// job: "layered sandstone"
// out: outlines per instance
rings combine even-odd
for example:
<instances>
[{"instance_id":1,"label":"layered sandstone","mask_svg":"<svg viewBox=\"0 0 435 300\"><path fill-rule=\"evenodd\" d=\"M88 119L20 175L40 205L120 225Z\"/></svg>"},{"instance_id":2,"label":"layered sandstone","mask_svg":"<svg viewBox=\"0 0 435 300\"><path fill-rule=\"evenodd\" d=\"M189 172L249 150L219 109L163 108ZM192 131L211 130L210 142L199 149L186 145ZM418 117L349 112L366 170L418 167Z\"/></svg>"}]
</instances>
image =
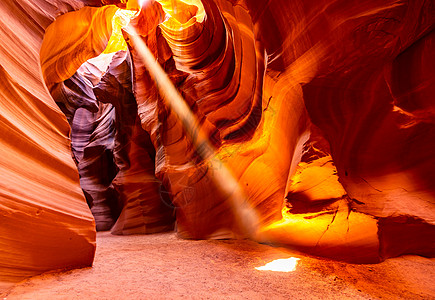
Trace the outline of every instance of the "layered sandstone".
<instances>
[{"instance_id":1,"label":"layered sandstone","mask_svg":"<svg viewBox=\"0 0 435 300\"><path fill-rule=\"evenodd\" d=\"M76 167L71 157L70 143L68 137L70 130L65 118L48 93L41 75L39 64L39 53L45 29L59 15L82 7L86 4L78 1L58 1L55 6L47 1L1 1L0 6L0 31L1 47L0 56L1 70L0 91L1 95L0 108L0 168L1 172L0 191L0 289L26 277L50 270L91 266L95 249L95 224L79 185L79 179Z\"/></svg>"},{"instance_id":2,"label":"layered sandstone","mask_svg":"<svg viewBox=\"0 0 435 300\"><path fill-rule=\"evenodd\" d=\"M216 161L222 164L238 182L250 211L258 218L258 231L248 236L257 241L294 247L313 254L354 262L374 262L402 254L435 255L435 215L433 170L435 166L434 103L431 99L434 89L433 65L435 8L430 1L291 1L235 1L219 0L161 1L149 3L136 13L137 3L110 1L114 5L79 8L100 3L90 3L58 1L54 6L35 0L2 4L2 75L2 151L2 214L5 220L1 235L3 280L56 268L89 265L92 260L94 241L93 219L86 205L86 199L97 223L97 229L111 229L114 234L149 233L172 229L174 208L179 236L194 239L239 237L245 234L240 221L243 216L231 203L231 194L219 185ZM210 151L199 148L182 117L162 96L154 77L146 69L131 35L141 37L189 106L201 131L210 141ZM134 31L120 29L129 17ZM76 239L77 252L64 253ZM120 7L133 9L123 16ZM58 255L47 255L55 248Z\"/></svg>"}]
</instances>

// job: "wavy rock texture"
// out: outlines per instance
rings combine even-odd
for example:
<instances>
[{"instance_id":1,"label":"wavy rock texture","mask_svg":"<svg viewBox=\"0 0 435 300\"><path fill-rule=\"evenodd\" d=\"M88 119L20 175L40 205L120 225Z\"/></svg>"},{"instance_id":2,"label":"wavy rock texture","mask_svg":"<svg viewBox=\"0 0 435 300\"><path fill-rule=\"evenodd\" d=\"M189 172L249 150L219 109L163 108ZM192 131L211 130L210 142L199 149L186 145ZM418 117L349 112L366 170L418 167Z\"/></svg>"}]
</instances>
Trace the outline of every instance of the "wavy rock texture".
<instances>
[{"instance_id":1,"label":"wavy rock texture","mask_svg":"<svg viewBox=\"0 0 435 300\"><path fill-rule=\"evenodd\" d=\"M120 29L112 20L121 20L117 6L107 6L100 8L92 8L86 7L78 11L61 16L47 29L41 53L41 63L44 76L53 98L65 114L71 126L72 151L80 174L80 183L95 219L97 230L111 230L115 234L152 233L173 229L173 210L170 199L160 192L164 189L161 183L154 175L154 158L155 152L148 133L141 128L137 112L137 106L132 90L131 59L116 34L121 34ZM68 60L81 67L69 78L71 69L61 67ZM70 34L64 43L58 43L53 37L64 31ZM80 29L75 27L76 22L84 24ZM101 54L94 58L87 59L96 53ZM96 50L96 44L103 46Z\"/></svg>"},{"instance_id":2,"label":"wavy rock texture","mask_svg":"<svg viewBox=\"0 0 435 300\"><path fill-rule=\"evenodd\" d=\"M303 80L304 101L312 122L320 128L330 144L331 152L340 180L349 196L352 209L378 218L381 256L385 257L408 252L426 254L433 252L434 240L428 237L433 236L435 212L432 175L435 162L432 155L434 146L434 123L430 118L422 117L421 112L428 116L433 108L420 97L434 87L429 70L422 71L421 66L430 64L426 53L433 52L433 22L434 8L431 2L426 1L379 3L368 1L356 11L351 3L337 3L325 7L326 14L319 15L314 9L303 11L309 25L303 37L312 37L304 42L308 50L302 55L306 60L297 59L291 66L301 62L311 61L311 68L316 71L309 82ZM411 66L415 67L415 72L404 71ZM299 39L295 38L292 45L298 45ZM343 20L335 23L331 20ZM405 64L403 57L408 58Z\"/></svg>"},{"instance_id":3,"label":"wavy rock texture","mask_svg":"<svg viewBox=\"0 0 435 300\"><path fill-rule=\"evenodd\" d=\"M162 1L145 6L132 23L187 102L215 148L215 154L232 172L247 196L247 201L258 216L261 227L254 240L287 245L315 254L354 262L373 262L405 253L433 256L435 252L434 157L433 47L434 7L432 1L363 1L325 0L316 2L275 0L269 1ZM118 234L141 233L170 229L172 225L171 207L175 205L178 233L185 238L228 238L243 234L236 222L241 217L230 208L227 195L214 182L215 171L207 158L201 158L178 118L159 95L158 88L126 35L130 54L117 53L106 73L87 60L104 52L114 31L113 17L118 8L107 6L101 8L86 8L57 19L46 33L41 53L41 70L48 88L71 124L73 152L81 177L81 184L97 221ZM8 247L24 220L46 224L52 237L62 234L61 227L82 239L90 254L56 257L68 266L92 260L92 220L78 188L76 172L68 153L67 125L44 87L37 63L43 32L57 14L78 9L87 3L57 1L54 5L36 0L2 4L2 39L9 48L2 48L2 108L3 130L2 165L6 190L4 210L9 216L28 215L15 220L8 217L2 242ZM22 247L22 243L32 243L38 236L26 229L20 239L14 239L11 264L6 266L11 274L18 274L18 266L41 271L60 264L17 257L34 255L34 247ZM33 207L56 207L51 218L34 217L27 209L30 202ZM41 244L42 250L53 244L48 240ZM57 195L56 200L47 201L46 195Z\"/></svg>"},{"instance_id":4,"label":"wavy rock texture","mask_svg":"<svg viewBox=\"0 0 435 300\"><path fill-rule=\"evenodd\" d=\"M71 157L70 144L68 139L69 129L65 118L52 99L46 89L40 74L39 53L45 28L60 14L82 7L85 3L74 1L2 1L0 5L0 37L2 42L0 48L0 95L0 168L1 172L0 191L0 290L26 277L50 270L88 266L92 264L95 248L95 224L80 188L77 170Z\"/></svg>"},{"instance_id":5,"label":"wavy rock texture","mask_svg":"<svg viewBox=\"0 0 435 300\"><path fill-rule=\"evenodd\" d=\"M162 24L162 34L174 54L174 62L178 70L174 70L172 61L163 55L167 52L162 42L158 43L159 31L153 32L139 26L145 23L138 21L138 30L166 69L184 95L215 147L219 148L218 155L231 169L238 180L245 182L243 186L250 199L250 203L259 213L260 221L264 224L281 219L281 210L294 149L303 141L308 122L298 88L280 86L281 94L278 100L268 109L269 96L264 104L266 118L262 119L262 109L263 105L262 90L265 65L262 48L257 49L251 33L245 31L253 28L246 10L226 5L227 18L223 18L214 2L204 2L200 7L187 7L185 16L178 15ZM219 187L215 186L213 178L218 170L214 170L206 159L202 162L185 133L181 123L159 98L148 75L144 71L138 59L134 64L136 69L137 97L139 112L144 126L153 126L146 130L157 133L152 139L158 149L156 170L173 194L174 202L177 207L177 222L179 234L187 238L203 238L232 237L239 234L235 219L243 217L233 213L227 199L229 195L223 194ZM203 10L208 16L199 24L191 15L195 13L200 15ZM279 142L291 149L286 153L279 153ZM168 14L176 9L170 10L164 2L163 7ZM285 118L292 113L296 115L295 119ZM293 105L283 106L286 99ZM236 18L245 22L238 25ZM133 58L138 57L133 49ZM282 132L287 132L287 137L282 136ZM248 64L253 60L257 65ZM185 73L179 75L179 69ZM255 128L261 128L256 134ZM242 76L245 72L250 76Z\"/></svg>"},{"instance_id":6,"label":"wavy rock texture","mask_svg":"<svg viewBox=\"0 0 435 300\"><path fill-rule=\"evenodd\" d=\"M431 73L424 66L430 64L427 54L431 52L434 8L429 1L379 3L373 0L358 4L339 1L326 1L314 6L295 1L242 2L204 1L200 4L160 1L165 12L173 17L160 24L161 32L171 50L177 69L185 73L185 78L176 84L214 143L223 162L228 165L244 189L262 224L267 226L258 239L295 246L315 254L347 260L366 262L379 260L402 253L434 254L433 216L434 218L432 171L434 164L429 154L433 152L433 122L431 118L431 101L423 100L433 85ZM226 214L225 195L204 190L212 188L213 172L205 161L190 165L195 159L192 147L169 110L156 99L153 108L167 113L153 128L164 126L166 130L154 130L164 143L155 143L161 156L157 170L174 194L174 202L179 208L177 217L179 234L191 238L208 238L234 232L232 214ZM287 184L287 179L294 171L310 126L306 112L313 123L321 129L310 138L315 142L325 138L336 166L319 158L297 168L303 185L293 177ZM137 101L146 108L157 93L141 95L142 84L149 90L153 83L136 76L138 86ZM299 189L303 189L303 209L286 211L280 222L282 199L286 193L290 207L301 196ZM401 68L415 68L417 79L402 79ZM171 76L172 70L166 62L165 69ZM413 64L412 57L425 58ZM134 64L138 71L142 68L139 62ZM142 123L150 123L142 114ZM316 205L318 200L330 205ZM411 82L401 86L400 80ZM171 61L164 57L163 62Z\"/></svg>"},{"instance_id":7,"label":"wavy rock texture","mask_svg":"<svg viewBox=\"0 0 435 300\"><path fill-rule=\"evenodd\" d=\"M137 111L137 105L132 92L131 71L130 67L131 61L122 54L118 61L116 55L101 81L94 90L96 96L99 101L113 104L115 112L115 135L113 152L114 156L114 163L118 171L112 182L119 198L122 202L123 209L119 218L115 218L116 224L111 228L112 234L152 233L173 230L173 208L170 200L164 192L163 184L154 176L154 161L155 151L148 133L141 126Z\"/></svg>"}]
</instances>

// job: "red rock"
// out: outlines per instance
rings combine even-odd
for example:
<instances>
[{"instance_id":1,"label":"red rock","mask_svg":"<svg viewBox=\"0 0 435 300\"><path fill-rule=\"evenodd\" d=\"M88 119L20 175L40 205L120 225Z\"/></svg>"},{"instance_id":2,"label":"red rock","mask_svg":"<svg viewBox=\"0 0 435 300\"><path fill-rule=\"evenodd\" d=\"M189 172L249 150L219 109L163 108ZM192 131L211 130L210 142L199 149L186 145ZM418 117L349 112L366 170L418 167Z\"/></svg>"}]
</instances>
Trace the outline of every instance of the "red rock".
<instances>
[{"instance_id":1,"label":"red rock","mask_svg":"<svg viewBox=\"0 0 435 300\"><path fill-rule=\"evenodd\" d=\"M111 69L104 78L93 66L81 73L76 71L82 64L105 51L127 50L118 27L112 22L117 6L80 9L86 2L64 1L52 6L41 0L8 2L0 5L3 49L1 54L2 101L0 105L2 190L0 214L6 219L0 233L1 281L9 281L50 269L91 265L94 248L94 223L78 183L78 174L70 157L67 122L53 100L57 100L71 125L73 150L81 177L81 186L87 196L97 222L106 222L115 234L148 233L172 228L172 207L176 207L177 230L181 237L196 239L234 237L245 234L241 214L231 203L229 194L215 182L219 172L211 161L215 157L229 169L246 196L249 210L259 217L260 230L252 238L261 242L282 244L317 255L355 262L373 262L403 254L435 255L435 216L433 171L435 166L433 46L434 8L430 1L321 1L314 4L306 1L161 1L146 6L131 22L195 114L199 126L212 143L213 153L197 148L175 112L164 100L126 33L131 57ZM85 88L88 79L94 84L102 80L98 89ZM72 247L79 247L84 253L64 254ZM65 239L61 245L52 256L53 247L60 238ZM47 28L57 16L69 10L79 10L63 15ZM109 171L102 173L98 165Z\"/></svg>"},{"instance_id":2,"label":"red rock","mask_svg":"<svg viewBox=\"0 0 435 300\"><path fill-rule=\"evenodd\" d=\"M91 266L95 249L95 224L79 185L78 173L71 156L68 123L46 90L40 73L39 60L39 52L45 27L49 25L57 15L70 9L79 9L84 4L79 2L61 3L56 7L44 1L39 2L21 1L2 1L0 5L0 15L2 49L0 53L1 66L0 73L0 133L1 152L0 165L1 175L0 190L0 289L6 288L11 284L24 278L50 270Z\"/></svg>"}]
</instances>

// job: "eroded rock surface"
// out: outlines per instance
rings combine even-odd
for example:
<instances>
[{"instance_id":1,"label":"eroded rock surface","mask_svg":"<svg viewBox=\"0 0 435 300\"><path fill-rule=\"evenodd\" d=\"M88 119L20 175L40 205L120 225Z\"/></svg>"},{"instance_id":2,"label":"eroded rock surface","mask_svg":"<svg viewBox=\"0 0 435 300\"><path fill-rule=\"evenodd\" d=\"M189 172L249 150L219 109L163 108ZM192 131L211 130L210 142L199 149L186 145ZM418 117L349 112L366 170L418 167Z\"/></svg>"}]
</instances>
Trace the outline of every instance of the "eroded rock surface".
<instances>
[{"instance_id":1,"label":"eroded rock surface","mask_svg":"<svg viewBox=\"0 0 435 300\"><path fill-rule=\"evenodd\" d=\"M433 256L435 252L435 187L434 76L434 4L430 1L323 1L312 3L301 1L226 1L160 1L147 4L130 21L137 33L122 33L113 21L119 7L113 5L81 8L95 3L58 1L52 5L35 0L1 3L4 47L1 54L3 103L1 107L3 152L2 160L5 209L6 231L0 236L7 242L21 220L44 222L53 236L61 233L57 224L67 214L71 221L62 221L62 227L79 237L92 250L92 220L78 185L77 173L68 151L68 121L71 126L72 151L81 177L80 182L98 226L117 234L148 233L172 229L173 223L172 208L176 209L177 229L180 236L193 239L234 237L243 234L238 225L240 217L229 204L228 196L213 180L216 171L209 160L218 158L232 173L245 193L249 207L258 215L259 231L252 238L261 242L286 245L314 254L355 262L374 262L406 253ZM158 85L146 69L129 34L137 34L144 40L194 113L202 130L210 140L214 154L203 158L187 133L182 120L160 96ZM37 246L23 247L19 245L32 239L25 229L19 243L11 246L14 263L6 266L14 273L19 266L29 268L29 260L18 261L20 250L30 255ZM52 219L30 214L17 218L28 207L56 207ZM104 68L99 69L88 59L117 52ZM75 10L57 19L46 32L44 44L39 55L44 30L58 15ZM77 255L73 258L89 264L93 254ZM54 267L50 262L38 261L40 270ZM40 58L43 78L52 97L45 90L38 64ZM139 6L131 1L125 6L134 10ZM104 4L126 5L116 1ZM55 100L67 119L63 119Z\"/></svg>"},{"instance_id":2,"label":"eroded rock surface","mask_svg":"<svg viewBox=\"0 0 435 300\"><path fill-rule=\"evenodd\" d=\"M39 62L39 53L45 28L60 14L83 7L86 3L75 1L28 1L1 1L0 6L0 49L0 145L0 169L1 173L0 190L0 291L23 278L50 270L91 266L95 250L95 224L79 185L79 179L76 167L71 157L68 123L46 90L40 71Z\"/></svg>"}]
</instances>

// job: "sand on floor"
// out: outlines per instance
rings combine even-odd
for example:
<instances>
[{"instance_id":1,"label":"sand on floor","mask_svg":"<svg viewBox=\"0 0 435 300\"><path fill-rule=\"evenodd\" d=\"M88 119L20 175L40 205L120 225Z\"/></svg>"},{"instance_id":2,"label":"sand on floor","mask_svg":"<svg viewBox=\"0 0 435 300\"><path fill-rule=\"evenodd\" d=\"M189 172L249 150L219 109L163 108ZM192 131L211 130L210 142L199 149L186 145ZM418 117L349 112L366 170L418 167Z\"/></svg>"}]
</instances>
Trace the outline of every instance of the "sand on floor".
<instances>
[{"instance_id":1,"label":"sand on floor","mask_svg":"<svg viewBox=\"0 0 435 300\"><path fill-rule=\"evenodd\" d=\"M47 273L22 281L2 295L2 299L164 299L184 298L191 299L435 299L435 260L416 256L404 256L373 265L357 265L309 257L288 249L272 247L246 240L196 241L179 239L175 233L168 233L149 235L115 236L107 232L97 233L97 250L93 268ZM255 268L277 259L281 259L295 257L300 259L293 272L260 271Z\"/></svg>"}]
</instances>

